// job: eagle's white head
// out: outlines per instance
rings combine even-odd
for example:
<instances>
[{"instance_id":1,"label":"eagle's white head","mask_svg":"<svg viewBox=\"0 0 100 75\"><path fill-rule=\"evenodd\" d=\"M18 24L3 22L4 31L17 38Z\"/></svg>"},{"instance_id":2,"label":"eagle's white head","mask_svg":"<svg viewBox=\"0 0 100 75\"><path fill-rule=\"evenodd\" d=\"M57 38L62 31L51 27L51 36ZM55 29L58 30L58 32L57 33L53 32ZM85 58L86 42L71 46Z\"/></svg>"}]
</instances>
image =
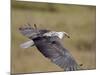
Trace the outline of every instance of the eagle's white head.
<instances>
[{"instance_id":1,"label":"eagle's white head","mask_svg":"<svg viewBox=\"0 0 100 75\"><path fill-rule=\"evenodd\" d=\"M61 39L63 39L66 35L69 39L71 37L67 34L69 33L64 32L60 32L52 31L50 32L48 32L43 35L44 36L56 36L60 38Z\"/></svg>"}]
</instances>

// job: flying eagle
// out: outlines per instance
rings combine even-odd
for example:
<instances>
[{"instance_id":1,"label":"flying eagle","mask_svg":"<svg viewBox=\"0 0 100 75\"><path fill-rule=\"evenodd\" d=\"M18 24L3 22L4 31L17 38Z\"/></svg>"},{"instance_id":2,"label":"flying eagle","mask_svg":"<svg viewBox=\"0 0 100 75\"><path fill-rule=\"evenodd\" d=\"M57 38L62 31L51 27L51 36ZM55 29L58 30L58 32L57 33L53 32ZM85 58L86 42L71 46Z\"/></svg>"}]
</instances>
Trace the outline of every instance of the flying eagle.
<instances>
[{"instance_id":1,"label":"flying eagle","mask_svg":"<svg viewBox=\"0 0 100 75\"><path fill-rule=\"evenodd\" d=\"M45 29L41 29L37 28L36 24L34 24L34 28L35 27L34 29L30 24L26 24L28 25L25 25L19 28L19 30L21 33L22 34L30 39L30 41L28 41L24 43L23 43L20 45L22 49L23 48L27 48L32 46L36 46L39 51L47 58L51 60L51 62L55 63L57 65L61 68L65 70L63 71L72 71L79 70L80 68L80 66L75 60L68 50L69 49L65 49L62 44L61 42L61 38L62 39L65 37L71 38L70 37L66 32L58 32Z\"/></svg>"}]
</instances>

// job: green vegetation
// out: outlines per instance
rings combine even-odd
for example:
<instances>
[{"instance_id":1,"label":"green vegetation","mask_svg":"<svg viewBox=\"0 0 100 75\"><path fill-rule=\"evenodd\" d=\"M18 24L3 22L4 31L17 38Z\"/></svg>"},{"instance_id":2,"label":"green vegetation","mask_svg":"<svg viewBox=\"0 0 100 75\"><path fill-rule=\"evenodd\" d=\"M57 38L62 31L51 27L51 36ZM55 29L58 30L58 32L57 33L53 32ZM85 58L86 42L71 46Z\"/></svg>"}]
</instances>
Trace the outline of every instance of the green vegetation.
<instances>
[{"instance_id":1,"label":"green vegetation","mask_svg":"<svg viewBox=\"0 0 100 75\"><path fill-rule=\"evenodd\" d=\"M57 71L61 71L63 70L56 65L50 62L50 60L46 59L36 48L36 47L25 49L20 48L19 45L27 40L28 40L28 38L20 34L20 33L18 30L19 27L23 25L28 23L33 24L37 24L39 28L49 29L51 30L60 31L64 31L68 33L71 37L71 39L65 38L62 41L64 45L64 47L69 49L69 50L73 56L77 61L79 64L83 64L82 68L85 69L95 69L96 67L96 45L96 7L94 6L88 6L72 5L58 4L40 3L20 2L16 2L13 0L12 3L12 25L11 24L12 31L11 29L12 36L11 34L12 39L11 56L12 59L11 62L12 73L21 73L38 72Z\"/></svg>"}]
</instances>

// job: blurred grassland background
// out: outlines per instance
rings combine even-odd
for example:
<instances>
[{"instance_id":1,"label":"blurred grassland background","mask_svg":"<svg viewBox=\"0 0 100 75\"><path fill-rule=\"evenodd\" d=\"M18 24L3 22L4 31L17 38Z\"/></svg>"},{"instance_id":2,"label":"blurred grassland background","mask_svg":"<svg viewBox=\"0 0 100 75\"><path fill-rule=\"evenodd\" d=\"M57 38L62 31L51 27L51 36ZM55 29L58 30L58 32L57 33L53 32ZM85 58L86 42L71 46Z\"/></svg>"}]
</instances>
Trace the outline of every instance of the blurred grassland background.
<instances>
[{"instance_id":1,"label":"blurred grassland background","mask_svg":"<svg viewBox=\"0 0 100 75\"><path fill-rule=\"evenodd\" d=\"M43 56L37 49L36 47L32 47L27 49L21 49L19 45L24 42L28 40L30 40L29 39L21 34L18 30L19 27L25 24L29 23L33 25L34 23L38 25L39 28L47 29L51 30L60 31L64 31L68 33L71 37L71 39L65 38L62 41L64 45L65 48L68 48L71 53L76 60L79 64L83 64L82 68L85 69L95 69L96 67L96 6L85 6L81 5L63 4L57 4L33 2L20 2L13 0L12 0L11 9L11 20L12 18L11 25L11 41L12 44L11 49L11 72L14 73L25 73L40 72L44 72L59 71L63 71L61 68L54 64L48 59Z\"/></svg>"}]
</instances>

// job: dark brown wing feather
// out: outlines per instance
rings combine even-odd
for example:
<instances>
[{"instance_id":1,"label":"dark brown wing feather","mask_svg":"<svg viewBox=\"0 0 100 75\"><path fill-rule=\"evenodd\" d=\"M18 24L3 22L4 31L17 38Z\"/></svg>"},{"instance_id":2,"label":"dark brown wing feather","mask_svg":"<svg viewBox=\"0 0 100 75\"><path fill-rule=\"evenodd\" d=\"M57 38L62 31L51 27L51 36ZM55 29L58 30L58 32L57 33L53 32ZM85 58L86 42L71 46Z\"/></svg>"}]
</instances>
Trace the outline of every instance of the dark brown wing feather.
<instances>
[{"instance_id":1,"label":"dark brown wing feather","mask_svg":"<svg viewBox=\"0 0 100 75\"><path fill-rule=\"evenodd\" d=\"M45 37L41 38L37 38L34 40L35 44L38 49L44 56L48 58L54 63L65 70L70 71L74 70L78 70L79 68L78 64L77 63L73 57L72 56L67 49L65 49L59 41L60 39L56 37Z\"/></svg>"},{"instance_id":2,"label":"dark brown wing feather","mask_svg":"<svg viewBox=\"0 0 100 75\"><path fill-rule=\"evenodd\" d=\"M38 27L33 28L32 25L28 24L27 25L23 25L23 26L19 28L19 30L21 33L22 34L27 37L31 39L37 38L38 37L42 37L43 34L50 31L51 30L41 29L36 28Z\"/></svg>"},{"instance_id":3,"label":"dark brown wing feather","mask_svg":"<svg viewBox=\"0 0 100 75\"><path fill-rule=\"evenodd\" d=\"M30 38L34 38L32 36L34 35L35 31L35 29L30 25L25 25L21 27L20 26L19 30L21 33L22 34L27 37Z\"/></svg>"}]
</instances>

